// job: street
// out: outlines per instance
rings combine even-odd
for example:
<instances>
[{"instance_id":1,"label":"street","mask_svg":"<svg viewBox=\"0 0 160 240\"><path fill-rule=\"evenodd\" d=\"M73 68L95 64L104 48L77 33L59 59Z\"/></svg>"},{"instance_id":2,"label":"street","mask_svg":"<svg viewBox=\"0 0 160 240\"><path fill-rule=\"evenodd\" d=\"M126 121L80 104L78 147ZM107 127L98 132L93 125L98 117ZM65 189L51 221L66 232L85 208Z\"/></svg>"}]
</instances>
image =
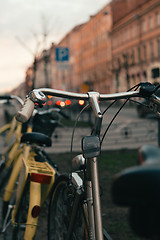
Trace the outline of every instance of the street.
<instances>
[{"instance_id":1,"label":"street","mask_svg":"<svg viewBox=\"0 0 160 240\"><path fill-rule=\"evenodd\" d=\"M135 149L144 144L148 144L148 143L157 145L158 134L158 130L157 119L150 116L148 118L140 119L137 114L136 108L128 106L123 108L119 114L113 122L103 142L102 146L102 150L112 150L126 148ZM63 126L65 127L60 127L56 129L52 136L52 147L46 149L48 153L69 152L71 148L72 128ZM77 127L74 132L73 145L73 151L77 152L81 151L81 141L82 137L86 135L90 135L91 129L90 127L85 127L83 128ZM116 106L108 110L103 117L103 123L101 133L101 139L103 134L108 126L114 115L115 115L119 108ZM1 119L0 126L3 126L4 123L3 112L1 107L0 112ZM3 147L3 136L0 136L0 149L2 153ZM84 119L87 119L86 112L84 115ZM103 112L105 108L103 106L101 110Z\"/></svg>"},{"instance_id":2,"label":"street","mask_svg":"<svg viewBox=\"0 0 160 240\"><path fill-rule=\"evenodd\" d=\"M152 117L141 119L138 116L135 107L127 107L122 110L112 124L103 142L102 146L102 150L106 150L127 149L127 148L131 149L135 149L144 144L153 144L157 145L158 133L157 123L157 119ZM53 135L52 140L53 143L51 148L48 148L47 151L51 153L56 152L69 152L71 143L72 132L71 128L64 127L62 128L58 128ZM74 134L73 151L77 152L81 151L81 141L82 137L86 135L90 135L91 128L81 128L77 127ZM118 107L114 107L105 114L103 118L103 123L101 133L101 139L103 135L111 120L119 108Z\"/></svg>"}]
</instances>

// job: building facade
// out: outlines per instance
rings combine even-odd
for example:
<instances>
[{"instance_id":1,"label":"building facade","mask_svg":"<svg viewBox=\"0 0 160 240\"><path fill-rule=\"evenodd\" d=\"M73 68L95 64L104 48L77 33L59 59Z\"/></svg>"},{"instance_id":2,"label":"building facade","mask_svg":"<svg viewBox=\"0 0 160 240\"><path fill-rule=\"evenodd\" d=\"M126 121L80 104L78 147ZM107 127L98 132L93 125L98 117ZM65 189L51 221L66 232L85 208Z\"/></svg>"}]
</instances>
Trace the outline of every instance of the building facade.
<instances>
[{"instance_id":1,"label":"building facade","mask_svg":"<svg viewBox=\"0 0 160 240\"><path fill-rule=\"evenodd\" d=\"M160 67L160 0L113 0L112 2L113 24L111 37L112 39L112 73L113 71L112 79L114 83L114 88L117 92L120 91L124 91L128 89L139 82L144 81L156 82L160 81L159 71ZM122 9L122 11L118 11L118 9Z\"/></svg>"},{"instance_id":2,"label":"building facade","mask_svg":"<svg viewBox=\"0 0 160 240\"><path fill-rule=\"evenodd\" d=\"M79 25L74 28L58 43L56 47L68 47L70 52L70 58L68 67L57 67L57 63L53 60L54 58L52 56L52 69L54 73L54 79L51 87L80 92L86 92L92 90L103 92L110 92L111 84L111 72L109 66L111 62L111 42L110 35L112 24L112 18L111 13L110 4L101 9L96 15L90 17L89 21L83 24Z\"/></svg>"},{"instance_id":3,"label":"building facade","mask_svg":"<svg viewBox=\"0 0 160 240\"><path fill-rule=\"evenodd\" d=\"M43 52L36 60L36 66L34 62L28 69L26 76L26 89L30 90L33 86L37 88L40 87L49 87L77 92L98 91L102 93L110 93L124 91L142 81L160 82L160 0L113 0L99 11L86 22L75 27L65 35L61 41L57 44L53 44L49 50ZM69 49L69 62L60 63L56 61L55 48L66 47Z\"/></svg>"}]
</instances>

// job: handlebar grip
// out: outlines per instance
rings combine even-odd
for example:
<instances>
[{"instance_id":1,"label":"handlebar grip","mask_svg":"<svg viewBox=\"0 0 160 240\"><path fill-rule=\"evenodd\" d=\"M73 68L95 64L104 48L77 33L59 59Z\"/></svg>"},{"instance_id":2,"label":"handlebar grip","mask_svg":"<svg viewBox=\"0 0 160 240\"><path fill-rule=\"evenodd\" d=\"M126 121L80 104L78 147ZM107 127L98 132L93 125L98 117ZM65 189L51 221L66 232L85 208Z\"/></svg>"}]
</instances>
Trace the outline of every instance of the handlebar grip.
<instances>
[{"instance_id":1,"label":"handlebar grip","mask_svg":"<svg viewBox=\"0 0 160 240\"><path fill-rule=\"evenodd\" d=\"M28 121L32 114L34 109L34 103L31 99L30 101L30 98L27 98L25 101L23 106L21 110L17 112L16 116L15 116L17 121L24 123Z\"/></svg>"}]
</instances>

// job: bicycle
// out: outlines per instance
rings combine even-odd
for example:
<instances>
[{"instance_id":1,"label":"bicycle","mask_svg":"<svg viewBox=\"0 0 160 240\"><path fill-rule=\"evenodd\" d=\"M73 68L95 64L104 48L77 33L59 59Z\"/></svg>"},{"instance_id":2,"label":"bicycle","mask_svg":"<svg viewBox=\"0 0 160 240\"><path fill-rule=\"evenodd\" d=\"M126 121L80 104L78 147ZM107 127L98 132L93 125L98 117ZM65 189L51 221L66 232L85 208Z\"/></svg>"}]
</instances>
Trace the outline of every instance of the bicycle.
<instances>
[{"instance_id":1,"label":"bicycle","mask_svg":"<svg viewBox=\"0 0 160 240\"><path fill-rule=\"evenodd\" d=\"M2 231L3 235L9 239L21 239L23 235L25 239L33 239L37 228L40 211L46 200L52 186L54 182L56 175L58 175L58 168L56 164L52 161L44 150L44 147L51 147L51 139L52 134L56 128L60 125L60 115L67 117L60 109L55 108L44 111L40 111L35 113L30 120L30 124L32 127L33 132L28 132L23 134L21 138L21 152L18 157L16 163L13 167L11 175L7 184L3 198L3 224ZM11 219L12 217L13 229L10 227Z\"/></svg>"},{"instance_id":2,"label":"bicycle","mask_svg":"<svg viewBox=\"0 0 160 240\"><path fill-rule=\"evenodd\" d=\"M19 147L20 139L22 132L22 124L17 122L15 118L16 117L13 117L10 123L8 123L4 125L0 128L0 134L4 135L5 134L6 135L4 139L4 145L5 147L1 155L0 166L0 172L1 176L0 183L0 189L4 187L5 184L4 184L9 176L10 173L14 162L15 162L19 153ZM13 95L2 95L1 97L0 95L0 100L7 101L7 102L15 100L21 106L23 105L23 101L20 97Z\"/></svg>"},{"instance_id":3,"label":"bicycle","mask_svg":"<svg viewBox=\"0 0 160 240\"><path fill-rule=\"evenodd\" d=\"M154 94L157 89L151 83L142 83L129 90L136 90L122 93L108 94L100 94L96 92L89 92L86 94L74 93L52 89L46 89L44 88L33 90L26 99L25 103L21 111L17 115L17 120L24 122L28 120L31 115L34 108L34 102L41 102L45 101L45 95L49 94L49 95L62 98L75 99L80 99L88 101L91 108L94 113L95 119L95 123L90 136L85 136L82 140L82 153L73 159L73 165L77 165L77 171L73 172L70 174L58 176L53 188L49 209L48 226L48 231L49 239L55 240L60 239L68 240L73 239L90 239L103 240L103 238L110 240L111 239L106 230L103 229L102 224L100 201L100 194L98 178L97 160L99 155L100 155L102 142L108 130L115 118L126 103L134 97L141 97L150 99L153 111L158 111L158 106L160 103L160 99ZM100 139L102 120L103 114L119 99L126 99L122 106L112 120L105 132L101 140ZM99 105L99 101L109 101L114 100L106 110L102 114Z\"/></svg>"}]
</instances>

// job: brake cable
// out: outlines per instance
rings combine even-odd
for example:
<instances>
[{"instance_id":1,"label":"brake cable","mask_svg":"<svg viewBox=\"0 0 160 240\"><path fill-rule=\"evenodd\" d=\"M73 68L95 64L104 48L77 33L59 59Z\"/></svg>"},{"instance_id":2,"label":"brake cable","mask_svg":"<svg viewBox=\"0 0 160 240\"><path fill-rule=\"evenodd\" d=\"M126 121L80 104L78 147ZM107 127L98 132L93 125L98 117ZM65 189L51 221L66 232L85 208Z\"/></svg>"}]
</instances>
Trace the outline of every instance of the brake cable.
<instances>
[{"instance_id":1,"label":"brake cable","mask_svg":"<svg viewBox=\"0 0 160 240\"><path fill-rule=\"evenodd\" d=\"M111 120L104 133L100 142L100 145L102 145L104 139L107 133L113 122L119 113L126 104L130 99L131 98L127 98L126 100L118 110L115 114ZM131 88L126 92L128 92L134 89L135 89L135 91L138 89L141 84L140 82L139 84L138 84ZM114 102L112 102L102 114L104 115L105 112L106 114L106 111L118 100L114 100Z\"/></svg>"}]
</instances>

